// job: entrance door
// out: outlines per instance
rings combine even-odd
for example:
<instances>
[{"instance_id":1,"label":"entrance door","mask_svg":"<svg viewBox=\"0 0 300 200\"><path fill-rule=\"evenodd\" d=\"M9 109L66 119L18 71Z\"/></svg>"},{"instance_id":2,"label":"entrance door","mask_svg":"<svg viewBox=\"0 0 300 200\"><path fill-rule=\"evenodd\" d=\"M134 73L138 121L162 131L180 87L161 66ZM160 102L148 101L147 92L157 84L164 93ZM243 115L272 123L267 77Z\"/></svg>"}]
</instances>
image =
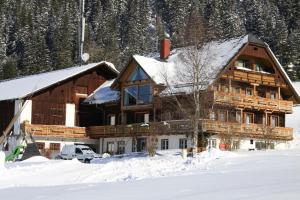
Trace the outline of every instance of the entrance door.
<instances>
[{"instance_id":1,"label":"entrance door","mask_svg":"<svg viewBox=\"0 0 300 200\"><path fill-rule=\"evenodd\" d=\"M146 151L146 147L147 143L146 138L137 138L137 152L141 152Z\"/></svg>"}]
</instances>

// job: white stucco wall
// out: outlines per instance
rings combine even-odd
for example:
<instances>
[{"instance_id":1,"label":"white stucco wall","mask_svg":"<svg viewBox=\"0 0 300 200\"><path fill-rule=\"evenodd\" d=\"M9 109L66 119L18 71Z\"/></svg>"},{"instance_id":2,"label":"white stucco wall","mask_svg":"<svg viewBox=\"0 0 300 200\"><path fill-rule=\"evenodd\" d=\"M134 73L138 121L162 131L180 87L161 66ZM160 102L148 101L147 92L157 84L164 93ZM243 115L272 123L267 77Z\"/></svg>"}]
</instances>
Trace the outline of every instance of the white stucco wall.
<instances>
[{"instance_id":1,"label":"white stucco wall","mask_svg":"<svg viewBox=\"0 0 300 200\"><path fill-rule=\"evenodd\" d=\"M32 101L30 100L26 100L24 109L23 110L19 117L14 124L14 134L16 135L20 133L20 125L25 121L29 121L29 123L31 123L32 115ZM23 100L15 100L15 107L14 114L16 114L22 107Z\"/></svg>"},{"instance_id":2,"label":"white stucco wall","mask_svg":"<svg viewBox=\"0 0 300 200\"><path fill-rule=\"evenodd\" d=\"M100 149L99 148L100 153L103 153L107 151L107 143L110 142L114 142L114 151L117 152L118 145L118 141L125 141L125 153L129 153L132 152L132 137L118 137L116 138L107 138L99 139L99 143Z\"/></svg>"},{"instance_id":3,"label":"white stucco wall","mask_svg":"<svg viewBox=\"0 0 300 200\"><path fill-rule=\"evenodd\" d=\"M69 127L71 127L75 126L75 115L76 111L75 104L66 104L66 118L65 125Z\"/></svg>"},{"instance_id":4,"label":"white stucco wall","mask_svg":"<svg viewBox=\"0 0 300 200\"><path fill-rule=\"evenodd\" d=\"M188 138L184 135L164 135L156 137L158 138L158 145L157 143L158 150L161 150L161 140L164 139L168 139L169 143L169 149L179 149L179 140L182 139L186 139Z\"/></svg>"}]
</instances>

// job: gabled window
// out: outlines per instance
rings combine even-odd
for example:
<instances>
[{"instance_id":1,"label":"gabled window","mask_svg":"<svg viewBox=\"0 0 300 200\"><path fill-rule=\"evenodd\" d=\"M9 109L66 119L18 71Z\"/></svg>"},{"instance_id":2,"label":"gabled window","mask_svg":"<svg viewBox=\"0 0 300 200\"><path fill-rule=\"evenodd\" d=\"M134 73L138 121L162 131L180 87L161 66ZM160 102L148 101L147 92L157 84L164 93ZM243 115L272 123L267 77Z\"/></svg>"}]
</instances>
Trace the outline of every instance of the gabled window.
<instances>
[{"instance_id":1,"label":"gabled window","mask_svg":"<svg viewBox=\"0 0 300 200\"><path fill-rule=\"evenodd\" d=\"M128 80L128 81L132 82L132 81L147 80L148 78L148 77L144 71L141 67L137 66L133 73L130 76Z\"/></svg>"},{"instance_id":2,"label":"gabled window","mask_svg":"<svg viewBox=\"0 0 300 200\"><path fill-rule=\"evenodd\" d=\"M139 105L143 105L148 104L152 102L152 89L150 84L145 84L147 85L139 85L129 86L124 88L124 106Z\"/></svg>"}]
</instances>

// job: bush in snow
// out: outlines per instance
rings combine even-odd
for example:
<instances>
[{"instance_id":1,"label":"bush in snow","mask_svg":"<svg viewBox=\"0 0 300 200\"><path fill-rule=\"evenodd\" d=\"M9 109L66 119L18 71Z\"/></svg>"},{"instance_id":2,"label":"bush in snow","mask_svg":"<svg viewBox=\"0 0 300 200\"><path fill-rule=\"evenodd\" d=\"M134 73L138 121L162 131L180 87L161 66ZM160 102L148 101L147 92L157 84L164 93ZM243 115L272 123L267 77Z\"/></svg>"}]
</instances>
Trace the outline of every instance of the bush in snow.
<instances>
[{"instance_id":1,"label":"bush in snow","mask_svg":"<svg viewBox=\"0 0 300 200\"><path fill-rule=\"evenodd\" d=\"M107 153L103 153L105 154L102 154L102 158L107 158L111 157L111 155Z\"/></svg>"},{"instance_id":2,"label":"bush in snow","mask_svg":"<svg viewBox=\"0 0 300 200\"><path fill-rule=\"evenodd\" d=\"M147 148L149 155L150 156L152 157L156 155L157 146L158 140L156 136L149 136L148 140L149 142L147 144Z\"/></svg>"}]
</instances>

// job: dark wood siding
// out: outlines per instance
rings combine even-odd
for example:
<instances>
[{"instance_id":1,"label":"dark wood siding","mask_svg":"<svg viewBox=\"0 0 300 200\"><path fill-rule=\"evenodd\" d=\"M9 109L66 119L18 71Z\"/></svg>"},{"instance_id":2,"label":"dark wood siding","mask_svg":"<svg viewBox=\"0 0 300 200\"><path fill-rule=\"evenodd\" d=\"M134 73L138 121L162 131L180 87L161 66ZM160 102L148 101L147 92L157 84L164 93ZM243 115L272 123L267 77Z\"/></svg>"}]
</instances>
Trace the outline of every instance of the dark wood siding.
<instances>
[{"instance_id":1,"label":"dark wood siding","mask_svg":"<svg viewBox=\"0 0 300 200\"><path fill-rule=\"evenodd\" d=\"M79 105L82 100L89 95L105 81L105 77L98 75L96 71L92 71L78 76L56 85L46 90L35 95L32 99L32 124L60 125L65 125L66 103L74 103L76 106L76 125L80 125L80 109Z\"/></svg>"},{"instance_id":2,"label":"dark wood siding","mask_svg":"<svg viewBox=\"0 0 300 200\"><path fill-rule=\"evenodd\" d=\"M3 132L10 122L14 115L14 101L1 101L0 104L0 137L3 133Z\"/></svg>"}]
</instances>

